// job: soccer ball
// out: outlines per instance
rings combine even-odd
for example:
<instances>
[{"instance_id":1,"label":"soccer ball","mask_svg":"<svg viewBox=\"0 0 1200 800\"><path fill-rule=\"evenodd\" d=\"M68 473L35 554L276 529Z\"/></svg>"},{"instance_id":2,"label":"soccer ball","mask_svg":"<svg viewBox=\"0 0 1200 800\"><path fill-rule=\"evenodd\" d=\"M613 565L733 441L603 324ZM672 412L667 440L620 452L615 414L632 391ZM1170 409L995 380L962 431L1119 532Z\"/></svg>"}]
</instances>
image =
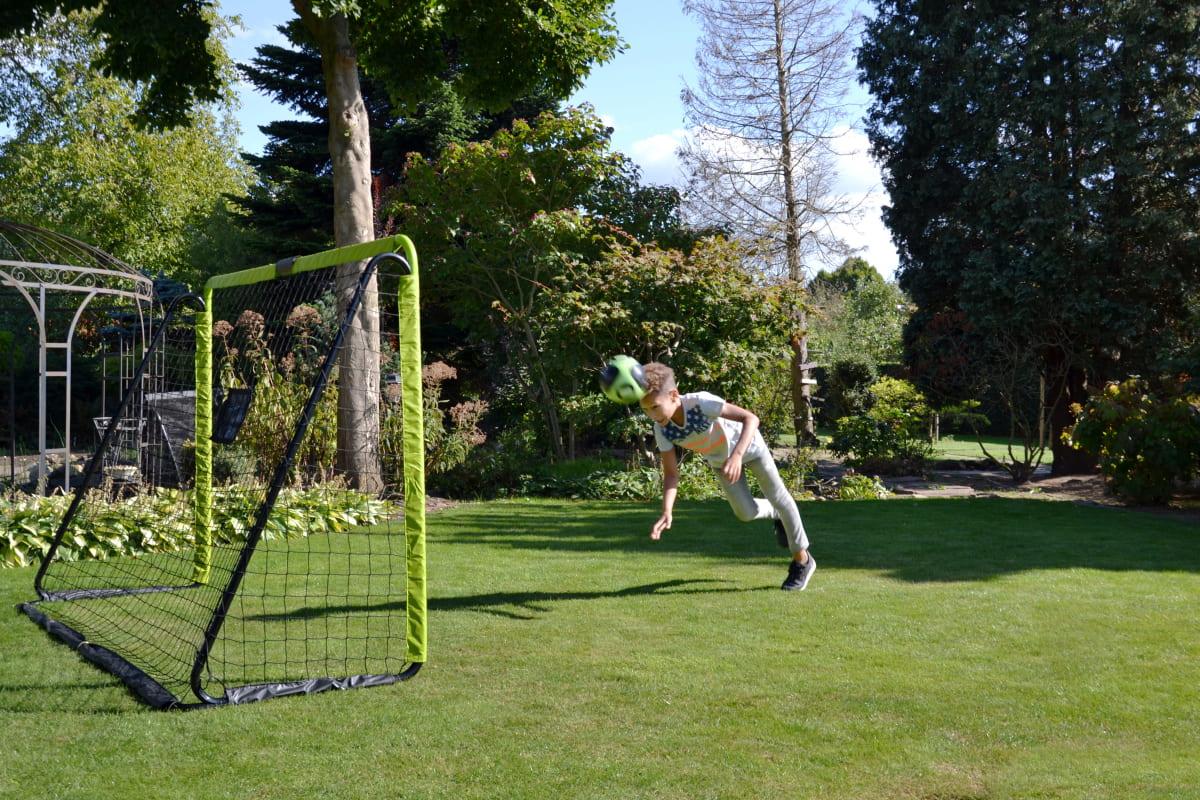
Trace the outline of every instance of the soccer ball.
<instances>
[{"instance_id":1,"label":"soccer ball","mask_svg":"<svg viewBox=\"0 0 1200 800\"><path fill-rule=\"evenodd\" d=\"M625 355L618 355L611 359L601 371L599 377L600 387L605 396L619 404L630 404L638 401L646 394L646 381L642 366L637 360Z\"/></svg>"}]
</instances>

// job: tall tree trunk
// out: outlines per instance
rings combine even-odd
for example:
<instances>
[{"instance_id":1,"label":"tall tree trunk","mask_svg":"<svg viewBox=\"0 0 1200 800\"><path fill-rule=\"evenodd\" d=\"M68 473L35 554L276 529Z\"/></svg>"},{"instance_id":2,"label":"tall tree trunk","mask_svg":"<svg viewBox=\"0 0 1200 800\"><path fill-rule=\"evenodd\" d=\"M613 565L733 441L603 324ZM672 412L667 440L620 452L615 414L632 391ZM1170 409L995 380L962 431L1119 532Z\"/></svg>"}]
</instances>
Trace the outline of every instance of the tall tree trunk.
<instances>
[{"instance_id":1,"label":"tall tree trunk","mask_svg":"<svg viewBox=\"0 0 1200 800\"><path fill-rule=\"evenodd\" d=\"M348 22L344 14L317 17L306 0L294 0L294 7L319 44L329 106L329 142L334 184L334 225L336 245L344 246L373 240L369 122L360 87L356 51L350 40ZM379 456L380 334L377 282L373 276L344 343L338 364L337 456L336 467L355 489L372 494L382 491L383 485ZM366 262L355 262L338 267L336 286L339 311L344 315Z\"/></svg>"},{"instance_id":2,"label":"tall tree trunk","mask_svg":"<svg viewBox=\"0 0 1200 800\"><path fill-rule=\"evenodd\" d=\"M521 326L525 339L525 351L531 384L531 389L536 381L536 393L540 395L540 401L546 418L553 449L553 458L560 463L566 460L566 453L561 423L557 410L556 397L551 387L542 364L542 360L535 335L527 322L522 322Z\"/></svg>"},{"instance_id":3,"label":"tall tree trunk","mask_svg":"<svg viewBox=\"0 0 1200 800\"><path fill-rule=\"evenodd\" d=\"M781 161L785 198L785 250L789 280L798 286L804 286L803 267L800 256L799 213L793 172L792 133L790 118L790 97L787 77L783 11L780 0L774 0L775 56L779 97ZM811 443L816 440L812 408L811 385L809 379L806 312L799 307L795 314L796 331L792 338L791 380L793 403L793 421L797 444Z\"/></svg>"},{"instance_id":4,"label":"tall tree trunk","mask_svg":"<svg viewBox=\"0 0 1200 800\"><path fill-rule=\"evenodd\" d=\"M1078 367L1069 367L1065 369L1051 369L1050 373L1059 385L1054 387L1051 393L1057 400L1050 412L1050 432L1053 455L1052 474L1056 476L1094 473L1098 467L1096 457L1080 450L1076 450L1062 440L1062 432L1075 423L1075 418L1070 409L1071 403L1085 404L1088 396L1085 371Z\"/></svg>"}]
</instances>

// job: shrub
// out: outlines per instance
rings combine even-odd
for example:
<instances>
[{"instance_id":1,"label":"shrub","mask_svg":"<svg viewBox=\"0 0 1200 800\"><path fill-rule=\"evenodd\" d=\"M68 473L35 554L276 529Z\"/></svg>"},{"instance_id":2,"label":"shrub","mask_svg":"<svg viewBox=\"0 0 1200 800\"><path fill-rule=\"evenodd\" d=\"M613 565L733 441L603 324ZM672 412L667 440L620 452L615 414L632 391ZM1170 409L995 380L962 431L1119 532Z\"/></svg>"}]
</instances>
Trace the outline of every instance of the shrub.
<instances>
[{"instance_id":1,"label":"shrub","mask_svg":"<svg viewBox=\"0 0 1200 800\"><path fill-rule=\"evenodd\" d=\"M865 415L839 418L830 448L833 452L845 458L856 469L874 473L899 474L922 471L933 450L926 437L926 428L929 412L924 396L906 381L885 377L875 382L869 389L872 404Z\"/></svg>"},{"instance_id":2,"label":"shrub","mask_svg":"<svg viewBox=\"0 0 1200 800\"><path fill-rule=\"evenodd\" d=\"M178 513L192 503L190 491L157 488L106 504L94 504L94 511L85 521L77 518L62 540L57 557L67 561L142 555L146 553L178 550L195 544L190 514ZM314 488L283 490L263 532L266 539L293 537L348 530L353 527L380 523L391 513L390 504L333 484ZM7 499L0 496L0 567L20 567L35 564L49 548L72 496L57 495L46 497L19 494ZM223 542L238 541L248 532L262 498L262 487L237 486L214 489L213 528Z\"/></svg>"},{"instance_id":3,"label":"shrub","mask_svg":"<svg viewBox=\"0 0 1200 800\"><path fill-rule=\"evenodd\" d=\"M824 403L821 407L821 417L832 424L842 417L865 414L871 403L870 388L878 378L875 365L865 358L859 356L840 359L834 362L827 371L823 393Z\"/></svg>"},{"instance_id":4,"label":"shrub","mask_svg":"<svg viewBox=\"0 0 1200 800\"><path fill-rule=\"evenodd\" d=\"M891 494L878 478L848 472L840 481L838 487L838 500L864 500L885 499Z\"/></svg>"},{"instance_id":5,"label":"shrub","mask_svg":"<svg viewBox=\"0 0 1200 800\"><path fill-rule=\"evenodd\" d=\"M1084 406L1075 403L1071 409L1078 417L1073 429L1063 434L1073 446L1098 456L1101 469L1110 488L1117 494L1134 503L1159 504L1169 501L1176 481L1187 480L1200 472L1200 395L1186 395L1179 389L1170 389L1160 394L1153 393L1145 380L1135 377L1120 383L1110 383Z\"/></svg>"},{"instance_id":6,"label":"shrub","mask_svg":"<svg viewBox=\"0 0 1200 800\"><path fill-rule=\"evenodd\" d=\"M293 428L310 396L312 385L322 363L327 324L314 306L300 304L291 311L286 322L286 333L272 332L261 314L250 310L243 311L234 325L222 319L214 323L213 330L217 369L223 388L254 387L253 413L249 414L238 435L238 444L255 462L255 478L265 481L271 480L277 464L281 461L293 433ZM337 385L330 382L318 403L289 478L291 484L298 484L303 477L315 482L332 478L337 445ZM282 340L286 342L285 352L276 352Z\"/></svg>"},{"instance_id":7,"label":"shrub","mask_svg":"<svg viewBox=\"0 0 1200 800\"><path fill-rule=\"evenodd\" d=\"M425 468L427 477L450 471L466 462L473 450L486 441L486 435L479 429L479 422L488 409L488 403L478 399L469 399L448 408L443 408L442 383L457 378L457 369L443 362L437 361L422 368L423 400L423 420L425 443ZM390 486L403 486L403 423L401 386L396 382L385 387L382 398L381 449L385 479Z\"/></svg>"},{"instance_id":8,"label":"shrub","mask_svg":"<svg viewBox=\"0 0 1200 800\"><path fill-rule=\"evenodd\" d=\"M806 448L798 448L793 450L788 458L777 460L777 467L783 483L794 496L811 496L811 492L805 486L816 471L816 463L813 450Z\"/></svg>"}]
</instances>

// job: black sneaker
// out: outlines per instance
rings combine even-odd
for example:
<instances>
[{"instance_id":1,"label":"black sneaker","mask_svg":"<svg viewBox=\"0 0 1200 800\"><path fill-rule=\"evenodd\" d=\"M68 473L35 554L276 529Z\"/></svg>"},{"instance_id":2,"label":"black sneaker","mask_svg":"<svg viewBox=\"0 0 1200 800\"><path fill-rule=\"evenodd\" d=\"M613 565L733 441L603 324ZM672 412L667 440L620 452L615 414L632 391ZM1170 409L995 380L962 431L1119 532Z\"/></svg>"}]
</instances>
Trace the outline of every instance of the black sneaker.
<instances>
[{"instance_id":1,"label":"black sneaker","mask_svg":"<svg viewBox=\"0 0 1200 800\"><path fill-rule=\"evenodd\" d=\"M776 519L774 522L774 529L777 542L782 549L789 549L789 539L785 528L780 519Z\"/></svg>"},{"instance_id":2,"label":"black sneaker","mask_svg":"<svg viewBox=\"0 0 1200 800\"><path fill-rule=\"evenodd\" d=\"M781 589L791 591L801 591L805 589L816 568L815 560L810 554L807 561L802 564L795 561L790 563L786 580L782 583Z\"/></svg>"}]
</instances>

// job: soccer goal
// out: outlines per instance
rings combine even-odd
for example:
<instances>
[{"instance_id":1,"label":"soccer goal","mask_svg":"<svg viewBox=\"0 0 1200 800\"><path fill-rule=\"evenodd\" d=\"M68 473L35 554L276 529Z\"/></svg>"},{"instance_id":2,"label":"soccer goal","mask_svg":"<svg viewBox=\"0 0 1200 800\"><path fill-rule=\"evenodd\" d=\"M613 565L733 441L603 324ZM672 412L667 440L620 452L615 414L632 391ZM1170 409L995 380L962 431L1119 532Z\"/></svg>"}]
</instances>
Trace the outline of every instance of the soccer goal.
<instances>
[{"instance_id":1,"label":"soccer goal","mask_svg":"<svg viewBox=\"0 0 1200 800\"><path fill-rule=\"evenodd\" d=\"M120 677L139 698L157 708L187 708L354 687L390 684L414 676L426 659L423 412L416 252L407 237L398 236L214 277L188 312L179 302L167 312L66 513L34 581L39 600L21 606L29 616L89 660ZM114 482L105 473L105 455L126 416L147 397L194 398L194 435L181 446L173 484ZM153 362L154 387L143 379Z\"/></svg>"}]
</instances>

